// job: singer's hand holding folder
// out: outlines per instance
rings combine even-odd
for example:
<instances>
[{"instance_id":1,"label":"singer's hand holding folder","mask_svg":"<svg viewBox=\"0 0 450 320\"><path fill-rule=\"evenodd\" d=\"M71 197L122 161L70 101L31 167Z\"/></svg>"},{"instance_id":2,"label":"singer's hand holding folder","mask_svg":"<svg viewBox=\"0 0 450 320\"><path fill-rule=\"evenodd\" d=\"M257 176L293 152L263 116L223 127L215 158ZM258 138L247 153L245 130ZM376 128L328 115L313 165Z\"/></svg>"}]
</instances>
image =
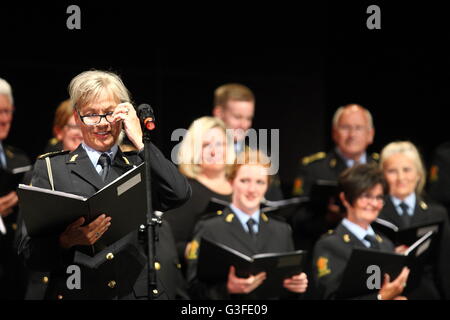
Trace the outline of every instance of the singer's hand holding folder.
<instances>
[{"instance_id":1,"label":"singer's hand holding folder","mask_svg":"<svg viewBox=\"0 0 450 320\"><path fill-rule=\"evenodd\" d=\"M255 275L261 272L267 272L267 277L264 281L255 291L258 297L262 299L275 297L279 297L284 290L283 285L283 280L302 273L306 252L301 250L281 253L267 253L257 254L251 257L245 255L240 252L222 244L202 238L200 245L199 257L197 273L199 280L211 284L227 281L229 270L232 265L236 268L236 275L241 278L247 278L251 275Z\"/></svg>"},{"instance_id":2,"label":"singer's hand holding folder","mask_svg":"<svg viewBox=\"0 0 450 320\"><path fill-rule=\"evenodd\" d=\"M81 217L85 218L87 225L103 213L112 218L110 227L97 242L104 246L110 245L132 231L138 229L141 224L145 224L147 210L146 201L145 168L143 163L118 178L88 198L68 193L24 185L20 185L18 190L19 204L28 233L32 237L41 237L61 234L67 226Z\"/></svg>"},{"instance_id":3,"label":"singer's hand holding folder","mask_svg":"<svg viewBox=\"0 0 450 320\"><path fill-rule=\"evenodd\" d=\"M391 252L383 252L370 249L365 249L355 248L353 249L348 263L344 272L342 280L337 293L338 299L347 299L378 292L378 289L368 287L368 280L373 273L374 268L381 270L381 275L380 283L384 282L382 277L385 273L389 274L392 282L397 277L405 266L411 269L407 284L406 291L413 289L419 284L422 275L420 268L416 268L420 258L432 249L436 235L433 231L429 231L414 243L402 254Z\"/></svg>"},{"instance_id":4,"label":"singer's hand holding folder","mask_svg":"<svg viewBox=\"0 0 450 320\"><path fill-rule=\"evenodd\" d=\"M377 218L372 225L374 229L388 237L396 245L405 245L409 246L412 244L429 231L433 231L438 237L442 228L442 221L438 221L430 222L401 229L392 223L386 220L379 218Z\"/></svg>"}]
</instances>

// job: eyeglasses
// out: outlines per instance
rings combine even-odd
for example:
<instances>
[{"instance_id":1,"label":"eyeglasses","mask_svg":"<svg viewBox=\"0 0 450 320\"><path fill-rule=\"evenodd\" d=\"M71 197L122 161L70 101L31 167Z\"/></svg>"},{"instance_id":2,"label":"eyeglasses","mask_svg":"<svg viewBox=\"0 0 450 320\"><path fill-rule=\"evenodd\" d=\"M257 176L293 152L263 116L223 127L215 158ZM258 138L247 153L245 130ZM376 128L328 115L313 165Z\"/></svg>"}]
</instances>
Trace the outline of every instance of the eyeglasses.
<instances>
[{"instance_id":1,"label":"eyeglasses","mask_svg":"<svg viewBox=\"0 0 450 320\"><path fill-rule=\"evenodd\" d=\"M375 201L379 203L384 203L384 195L372 195L365 193L358 198L366 202L372 201L376 200Z\"/></svg>"},{"instance_id":2,"label":"eyeglasses","mask_svg":"<svg viewBox=\"0 0 450 320\"><path fill-rule=\"evenodd\" d=\"M14 109L0 109L0 115L10 116L14 113Z\"/></svg>"},{"instance_id":3,"label":"eyeglasses","mask_svg":"<svg viewBox=\"0 0 450 320\"><path fill-rule=\"evenodd\" d=\"M105 118L107 122L111 123L114 122L113 112L109 112L105 114L102 115L98 114L90 114L82 116L79 112L78 110L77 112L78 114L83 123L87 125L96 125L100 123L103 117L104 118Z\"/></svg>"},{"instance_id":4,"label":"eyeglasses","mask_svg":"<svg viewBox=\"0 0 450 320\"><path fill-rule=\"evenodd\" d=\"M360 133L368 129L368 126L362 126L358 125L354 126L348 125L341 125L337 127L339 128L338 129L342 131L349 132L352 130L356 131L356 132Z\"/></svg>"}]
</instances>

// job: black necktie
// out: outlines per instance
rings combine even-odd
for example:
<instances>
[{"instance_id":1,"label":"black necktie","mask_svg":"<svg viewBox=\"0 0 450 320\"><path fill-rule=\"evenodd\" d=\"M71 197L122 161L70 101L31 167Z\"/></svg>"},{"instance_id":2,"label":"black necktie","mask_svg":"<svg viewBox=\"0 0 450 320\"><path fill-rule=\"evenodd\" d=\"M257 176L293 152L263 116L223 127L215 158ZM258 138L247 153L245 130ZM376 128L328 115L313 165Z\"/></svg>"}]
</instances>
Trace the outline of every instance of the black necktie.
<instances>
[{"instance_id":1,"label":"black necktie","mask_svg":"<svg viewBox=\"0 0 450 320\"><path fill-rule=\"evenodd\" d=\"M105 181L108 174L110 163L110 158L106 153L102 153L98 161L98 164L102 167L102 171L100 173L101 176L103 181Z\"/></svg>"},{"instance_id":2,"label":"black necktie","mask_svg":"<svg viewBox=\"0 0 450 320\"><path fill-rule=\"evenodd\" d=\"M363 238L366 240L370 243L370 248L375 249L379 249L379 245L374 236L368 235L368 234Z\"/></svg>"},{"instance_id":3,"label":"black necktie","mask_svg":"<svg viewBox=\"0 0 450 320\"><path fill-rule=\"evenodd\" d=\"M410 223L410 217L408 213L408 208L409 208L407 204L403 202L402 201L399 205L402 211L401 219L403 223L403 227L405 228L409 227Z\"/></svg>"},{"instance_id":4,"label":"black necktie","mask_svg":"<svg viewBox=\"0 0 450 320\"><path fill-rule=\"evenodd\" d=\"M248 230L250 231L248 231L252 238L254 238L256 234L255 233L253 227L256 223L254 219L250 218L247 222Z\"/></svg>"}]
</instances>

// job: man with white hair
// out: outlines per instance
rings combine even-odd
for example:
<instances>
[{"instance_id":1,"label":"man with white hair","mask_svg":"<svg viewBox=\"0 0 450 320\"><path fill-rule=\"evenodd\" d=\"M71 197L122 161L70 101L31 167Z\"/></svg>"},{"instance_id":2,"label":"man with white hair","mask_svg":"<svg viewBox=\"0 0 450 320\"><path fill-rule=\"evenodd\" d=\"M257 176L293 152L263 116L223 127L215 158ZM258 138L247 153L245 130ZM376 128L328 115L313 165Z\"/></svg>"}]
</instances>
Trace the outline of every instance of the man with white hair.
<instances>
[{"instance_id":1,"label":"man with white hair","mask_svg":"<svg viewBox=\"0 0 450 320\"><path fill-rule=\"evenodd\" d=\"M0 299L21 299L23 294L21 286L19 284L19 260L14 248L14 236L16 228L18 198L15 189L16 186L11 185L5 177L0 180ZM24 172L31 168L29 159L23 151L5 144L4 141L8 136L11 126L14 110L14 104L11 86L6 80L0 78L0 168L1 176L20 171Z\"/></svg>"},{"instance_id":2,"label":"man with white hair","mask_svg":"<svg viewBox=\"0 0 450 320\"><path fill-rule=\"evenodd\" d=\"M337 182L339 176L344 170L357 164L364 164L378 161L379 157L378 153L367 154L367 147L372 144L375 133L372 116L368 110L359 104L348 104L337 109L332 120L332 138L335 143L335 147L327 153L321 152L305 157L300 161L299 168L293 185L293 196L311 196L311 187L320 180ZM323 233L335 227L343 217L343 213L339 207L337 197L323 200L320 205L308 206L296 213L292 219L296 247L307 250L311 250L314 244Z\"/></svg>"}]
</instances>

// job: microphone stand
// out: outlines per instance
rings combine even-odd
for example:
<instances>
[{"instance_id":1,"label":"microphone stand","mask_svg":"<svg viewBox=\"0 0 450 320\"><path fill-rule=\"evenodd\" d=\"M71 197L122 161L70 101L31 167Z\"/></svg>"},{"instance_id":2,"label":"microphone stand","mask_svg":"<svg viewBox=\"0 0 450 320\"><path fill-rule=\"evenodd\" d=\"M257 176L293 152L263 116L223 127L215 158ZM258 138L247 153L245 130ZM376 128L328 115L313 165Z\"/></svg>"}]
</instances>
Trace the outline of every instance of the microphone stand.
<instances>
[{"instance_id":1,"label":"microphone stand","mask_svg":"<svg viewBox=\"0 0 450 320\"><path fill-rule=\"evenodd\" d=\"M146 192L147 212L146 216L147 218L147 225L141 225L139 231L139 239L146 249L148 258L148 275L148 299L153 300L158 295L157 284L157 279L155 267L156 247L156 243L159 239L156 227L161 224L161 219L154 214L152 203L151 181L150 144L151 146L150 137L150 131L143 125L143 137L144 151L145 167L146 179L145 179L147 194Z\"/></svg>"}]
</instances>

